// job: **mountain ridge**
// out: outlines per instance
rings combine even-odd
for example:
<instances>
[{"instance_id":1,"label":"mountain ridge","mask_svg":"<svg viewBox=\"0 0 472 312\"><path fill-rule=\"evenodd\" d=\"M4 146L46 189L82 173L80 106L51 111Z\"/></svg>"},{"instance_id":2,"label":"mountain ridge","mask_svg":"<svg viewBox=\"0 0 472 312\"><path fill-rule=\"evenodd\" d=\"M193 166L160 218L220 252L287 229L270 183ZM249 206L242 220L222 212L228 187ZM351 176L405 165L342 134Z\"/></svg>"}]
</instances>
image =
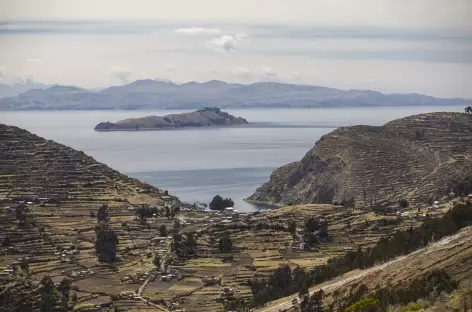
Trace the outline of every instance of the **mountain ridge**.
<instances>
[{"instance_id":1,"label":"mountain ridge","mask_svg":"<svg viewBox=\"0 0 472 312\"><path fill-rule=\"evenodd\" d=\"M273 108L344 107L408 106L427 105L470 105L472 100L456 98L438 98L430 96L417 94L385 94L377 91L365 90L343 90L320 86L282 83L276 82L259 82L248 84L229 83L217 80L211 80L203 83L191 82L180 84L164 81L148 79L142 79L125 85L109 87L99 91L92 91L76 87L56 85L48 88L30 90L17 95L0 99L0 110L101 110L120 109L124 110L149 109L197 109L209 106L221 108Z\"/></svg>"}]
</instances>

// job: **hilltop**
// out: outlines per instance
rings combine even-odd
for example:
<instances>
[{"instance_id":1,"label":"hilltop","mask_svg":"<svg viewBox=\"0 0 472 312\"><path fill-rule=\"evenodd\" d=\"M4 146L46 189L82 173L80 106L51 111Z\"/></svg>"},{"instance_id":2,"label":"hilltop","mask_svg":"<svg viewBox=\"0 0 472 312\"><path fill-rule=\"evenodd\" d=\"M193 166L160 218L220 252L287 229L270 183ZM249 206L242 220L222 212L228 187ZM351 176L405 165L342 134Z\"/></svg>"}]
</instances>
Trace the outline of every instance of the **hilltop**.
<instances>
[{"instance_id":1,"label":"hilltop","mask_svg":"<svg viewBox=\"0 0 472 312\"><path fill-rule=\"evenodd\" d=\"M178 114L172 114L164 116L150 116L139 118L134 118L122 120L116 123L104 122L98 124L94 129L98 131L115 131L138 130L151 130L174 129L193 127L225 126L234 125L248 124L247 120L240 117L236 117L220 110L219 108L205 108L194 112Z\"/></svg>"},{"instance_id":2,"label":"hilltop","mask_svg":"<svg viewBox=\"0 0 472 312\"><path fill-rule=\"evenodd\" d=\"M276 169L272 174L269 181L256 190L248 200L280 204L327 203L353 201L360 207L369 207L392 204L401 199L406 199L411 202L424 203L447 194L450 185L472 174L472 117L461 113L432 113L412 116L392 121L382 126L356 126L339 128L320 138L315 145L300 161L291 163Z\"/></svg>"},{"instance_id":3,"label":"hilltop","mask_svg":"<svg viewBox=\"0 0 472 312\"><path fill-rule=\"evenodd\" d=\"M15 96L6 97L0 100L0 110L106 110L117 109L124 110L147 109L196 109L208 106L223 108L256 108L283 107L287 108L372 106L399 106L470 105L472 101L463 99L442 99L420 94L387 94L366 90L342 90L319 86L289 84L273 82L260 82L249 84L237 84L214 80L202 83L192 82L177 84L167 81L161 81L146 79L119 86L114 86L98 91L87 90L74 87L58 86L33 89Z\"/></svg>"}]
</instances>

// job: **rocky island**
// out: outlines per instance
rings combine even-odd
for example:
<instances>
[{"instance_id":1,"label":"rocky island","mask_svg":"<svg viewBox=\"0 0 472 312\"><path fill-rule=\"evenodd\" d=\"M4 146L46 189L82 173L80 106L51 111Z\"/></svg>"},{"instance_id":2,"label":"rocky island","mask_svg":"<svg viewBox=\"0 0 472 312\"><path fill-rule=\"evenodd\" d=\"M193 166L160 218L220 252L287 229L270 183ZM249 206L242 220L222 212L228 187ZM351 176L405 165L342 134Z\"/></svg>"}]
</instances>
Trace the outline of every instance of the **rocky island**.
<instances>
[{"instance_id":1,"label":"rocky island","mask_svg":"<svg viewBox=\"0 0 472 312\"><path fill-rule=\"evenodd\" d=\"M100 122L93 130L100 131L125 131L148 130L153 130L176 129L195 127L227 126L248 124L247 120L243 118L234 116L222 111L219 108L207 107L203 109L188 113L176 114L172 114L164 116L148 116L140 118L132 118L119 121L115 123L107 122Z\"/></svg>"},{"instance_id":2,"label":"rocky island","mask_svg":"<svg viewBox=\"0 0 472 312\"><path fill-rule=\"evenodd\" d=\"M260 187L248 200L258 202L265 202L282 205L289 204L328 203L355 202L357 207L367 207L391 205L402 199L417 203L426 203L432 199L444 196L451 185L467 176L472 176L472 118L468 114L439 112L411 116L389 122L382 126L363 126L341 127L320 138L315 145L300 161L290 163L275 170L272 174L269 181Z\"/></svg>"}]
</instances>

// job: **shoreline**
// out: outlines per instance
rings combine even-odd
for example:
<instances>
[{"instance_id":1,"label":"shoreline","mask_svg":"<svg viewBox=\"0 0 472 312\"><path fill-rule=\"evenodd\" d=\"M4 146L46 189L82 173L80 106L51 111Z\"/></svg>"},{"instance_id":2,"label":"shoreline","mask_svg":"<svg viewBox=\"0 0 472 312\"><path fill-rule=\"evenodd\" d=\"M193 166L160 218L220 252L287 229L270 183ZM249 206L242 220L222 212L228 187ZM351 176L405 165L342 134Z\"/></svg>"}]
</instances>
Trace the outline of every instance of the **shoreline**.
<instances>
[{"instance_id":1,"label":"shoreline","mask_svg":"<svg viewBox=\"0 0 472 312\"><path fill-rule=\"evenodd\" d=\"M266 207L266 209L277 209L285 206L286 205L263 201L252 200L248 198L243 198L242 200L245 202L259 206Z\"/></svg>"},{"instance_id":2,"label":"shoreline","mask_svg":"<svg viewBox=\"0 0 472 312\"><path fill-rule=\"evenodd\" d=\"M229 128L231 127L246 126L250 124L235 124L233 125L223 125L205 126L183 127L178 127L156 128L151 128L129 129L95 129L95 128L92 130L99 132L104 132L123 131L129 132L150 131L169 131L176 130L197 129L203 129L216 128L214 129L223 128Z\"/></svg>"}]
</instances>

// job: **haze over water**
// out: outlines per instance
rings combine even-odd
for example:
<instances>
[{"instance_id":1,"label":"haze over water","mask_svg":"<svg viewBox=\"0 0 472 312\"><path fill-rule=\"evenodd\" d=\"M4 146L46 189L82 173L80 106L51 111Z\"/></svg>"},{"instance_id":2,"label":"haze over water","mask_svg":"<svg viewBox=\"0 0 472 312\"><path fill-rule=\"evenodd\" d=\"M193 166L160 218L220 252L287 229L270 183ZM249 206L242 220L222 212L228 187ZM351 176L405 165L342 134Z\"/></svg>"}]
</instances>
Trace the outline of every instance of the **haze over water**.
<instances>
[{"instance_id":1,"label":"haze over water","mask_svg":"<svg viewBox=\"0 0 472 312\"><path fill-rule=\"evenodd\" d=\"M393 119L420 113L439 111L463 111L463 107L434 107L325 108L303 109L251 109L225 110L230 113L247 119L253 125L241 127L129 132L97 132L93 130L94 126L101 121L118 121L126 118L185 112L183 111L21 111L0 113L0 123L21 127L43 137L83 151L98 160L121 172L167 190L181 199L192 203L196 201L208 203L215 194L232 198L235 202L235 207L241 211L253 211L259 208L242 200L248 196L259 186L268 180L273 169L290 162L300 160L321 136L337 127L361 124L372 125L381 125Z\"/></svg>"}]
</instances>

